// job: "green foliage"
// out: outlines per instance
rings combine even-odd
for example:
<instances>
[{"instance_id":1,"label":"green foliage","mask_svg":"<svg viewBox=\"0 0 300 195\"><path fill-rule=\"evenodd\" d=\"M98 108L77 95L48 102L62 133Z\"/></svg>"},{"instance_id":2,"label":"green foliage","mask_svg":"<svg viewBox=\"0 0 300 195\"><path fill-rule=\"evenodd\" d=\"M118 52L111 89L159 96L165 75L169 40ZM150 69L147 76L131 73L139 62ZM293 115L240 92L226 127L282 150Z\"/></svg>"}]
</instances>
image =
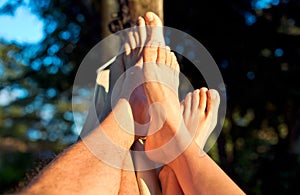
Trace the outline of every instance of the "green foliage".
<instances>
[{"instance_id":1,"label":"green foliage","mask_svg":"<svg viewBox=\"0 0 300 195\"><path fill-rule=\"evenodd\" d=\"M2 100L0 107L0 193L6 191L15 186L25 178L25 174L31 171L36 163L44 159L49 159L53 158L53 153L59 153L60 151L76 141L78 136L75 130L72 112L71 97L74 74L76 68L80 63L81 58L89 48L87 43L80 45L88 47L83 50L76 48L78 42L80 37L84 38L82 31L84 16L80 13L87 10L80 10L80 5L72 2L68 3L61 1L30 1L32 10L41 18L44 19L46 36L40 44L21 45L10 43L4 41L0 42L0 91ZM16 3L13 1L9 1L2 8L2 14L13 14L17 7L23 5L22 1ZM45 2L49 2L46 7Z\"/></svg>"},{"instance_id":2,"label":"green foliage","mask_svg":"<svg viewBox=\"0 0 300 195\"><path fill-rule=\"evenodd\" d=\"M219 66L227 88L228 104L227 115L222 132L215 147L210 152L224 170L249 194L293 194L299 190L297 186L300 173L300 151L299 100L300 92L299 71L299 47L300 43L299 26L299 4L295 1L284 1L264 9L257 9L250 1L219 1L217 6L213 1L198 1L165 0L165 25L185 31L200 41L210 52ZM101 38L99 14L88 1L42 0L44 1L30 1L34 12L45 21L45 37L39 45L19 45L2 41L0 45L0 73L0 93L6 97L7 102L0 106L0 193L13 189L19 181L23 181L27 174L31 175L39 161L47 161L77 139L71 105L71 96L73 80L78 66L85 55ZM1 8L0 13L12 14L23 1L8 1L7 5ZM195 88L201 87L202 83L187 64L181 68L189 75ZM92 1L95 5L98 1Z\"/></svg>"}]
</instances>

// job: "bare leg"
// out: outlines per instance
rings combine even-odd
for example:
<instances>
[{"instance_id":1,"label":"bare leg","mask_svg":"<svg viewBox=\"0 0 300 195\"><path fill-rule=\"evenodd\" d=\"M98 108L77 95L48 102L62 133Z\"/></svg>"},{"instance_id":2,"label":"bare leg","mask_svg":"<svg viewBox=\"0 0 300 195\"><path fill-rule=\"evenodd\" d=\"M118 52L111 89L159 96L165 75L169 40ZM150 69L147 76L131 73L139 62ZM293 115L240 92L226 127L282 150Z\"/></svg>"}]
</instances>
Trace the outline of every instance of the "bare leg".
<instances>
[{"instance_id":1,"label":"bare leg","mask_svg":"<svg viewBox=\"0 0 300 195\"><path fill-rule=\"evenodd\" d=\"M203 149L204 145L206 142L208 137L214 128L216 124L215 122L217 117L219 100L212 102L210 98L207 98L207 94L210 94L212 90L208 91L208 88L202 88L198 89L191 93L188 93L185 98L181 103L181 110L184 121L186 126L191 134L194 134L194 139L198 146ZM174 188L174 184L179 184L175 175L173 171L169 167L165 166L162 170L163 170L160 175L160 179L162 186L163 192L168 190L168 194L183 193L180 186ZM164 179L164 177L168 177L168 179ZM171 180L173 182L167 182Z\"/></svg>"},{"instance_id":2,"label":"bare leg","mask_svg":"<svg viewBox=\"0 0 300 195\"><path fill-rule=\"evenodd\" d=\"M141 71L143 59L142 53L147 36L146 37L146 32L145 21L141 16L138 20L138 25L132 33L129 33L129 41L125 45L126 52L126 57L124 57L125 66L128 71L135 70L131 68L137 68ZM152 162L147 156L139 155L135 155L133 156L136 172L136 177L139 186L140 194L144 195L151 194L161 194L160 189L158 182L158 177L155 169L141 171L141 167L145 167L145 163L149 165L149 167L153 167ZM136 122L135 129L138 133L143 133L144 137L148 128L142 127L149 122L148 103L145 94L144 89L142 84L133 91L131 95L130 102L133 112L134 121ZM137 140L134 144L133 149L137 151L145 150L143 144ZM122 185L120 189L128 187L129 186ZM138 137L142 135L137 135ZM142 72L139 73L142 74Z\"/></svg>"},{"instance_id":3,"label":"bare leg","mask_svg":"<svg viewBox=\"0 0 300 195\"><path fill-rule=\"evenodd\" d=\"M121 180L119 194L125 194L123 195L132 194L139 194L139 187L137 182L135 173L134 171L130 171L122 170L121 176ZM132 163L132 170L134 170L134 166Z\"/></svg>"},{"instance_id":4,"label":"bare leg","mask_svg":"<svg viewBox=\"0 0 300 195\"><path fill-rule=\"evenodd\" d=\"M165 150L163 149L158 152L152 153L148 151L157 149L169 142L175 135L185 137L190 134L188 132L180 131L176 134L181 122L180 105L178 98L179 74L179 66L174 54L165 48L157 47L155 45L151 47L145 47L144 52L144 66L143 66L146 82L144 86L149 104L151 108L152 123L150 124L149 131L145 145L148 157L152 160L157 162L166 163L174 159L177 155L173 156L175 151L181 148L177 148L178 144L174 144ZM181 136L180 133L184 133ZM179 144L184 144L183 142Z\"/></svg>"},{"instance_id":5,"label":"bare leg","mask_svg":"<svg viewBox=\"0 0 300 195\"><path fill-rule=\"evenodd\" d=\"M145 22L141 16L138 20L138 26L134 28L130 33L129 31L128 39L125 43L124 48L125 46L125 51L126 55L122 61L122 66L120 63L118 67L114 67L117 69L123 66L126 70L130 68L134 65L140 64L141 57L140 54L145 41L146 35L145 26ZM130 101L131 106L133 111L133 115L134 121L140 123L144 123L148 120L147 115L148 110L147 103L145 100L143 89L139 86L135 91ZM139 194L141 190L140 180L136 178L135 171L126 170L122 170L121 184L119 194ZM133 162L129 162L133 165L131 170L135 170Z\"/></svg>"},{"instance_id":6,"label":"bare leg","mask_svg":"<svg viewBox=\"0 0 300 195\"><path fill-rule=\"evenodd\" d=\"M175 174L171 168L166 165L165 165L160 172L159 177L161 183L162 189L162 194L165 195L182 195L184 194L179 184Z\"/></svg>"},{"instance_id":7,"label":"bare leg","mask_svg":"<svg viewBox=\"0 0 300 195\"><path fill-rule=\"evenodd\" d=\"M138 156L134 156L134 161L136 170L136 174L139 186L140 192L141 195L156 195L161 194L161 189L160 189L158 177L157 172L155 169L145 170L144 171L140 170L142 166L143 167L153 167L154 163L154 162L149 159L146 155L140 155ZM144 144L139 140L137 140L134 144L134 150L137 151L144 151Z\"/></svg>"},{"instance_id":8,"label":"bare leg","mask_svg":"<svg viewBox=\"0 0 300 195\"><path fill-rule=\"evenodd\" d=\"M203 152L203 148L208 137L211 133L215 126L217 117L220 98L216 90L209 90L205 88L200 89L188 94L182 104L181 109L185 124L191 133L196 131L191 145L177 158L172 162L168 164L175 173L181 187L186 194L245 194L218 166L210 157ZM183 171L182 167L184 164L188 167ZM194 180L189 179L194 177ZM198 152L202 151L202 154Z\"/></svg>"},{"instance_id":9,"label":"bare leg","mask_svg":"<svg viewBox=\"0 0 300 195\"><path fill-rule=\"evenodd\" d=\"M173 172L169 172L168 170L172 170L167 167L168 168L163 168L164 171L160 174L159 170L139 171L137 173L137 177L142 181L146 180L145 184L142 182L140 182L140 189L143 188L147 188L149 192L150 191L151 191L153 195L156 191L158 187L156 179L157 178L157 174L159 174L161 178L163 194L164 193L168 192L170 194L177 194L178 190L176 189L180 189L180 185L174 186L174 185L178 184L177 180ZM163 34L162 23L159 17L155 14L151 12L149 12L144 15L147 27L147 37L148 41L147 46L150 46L151 43L159 43L161 47L165 45ZM167 59L163 59L163 56L160 56L160 58L159 63L163 64L167 61L170 61ZM147 159L146 155L143 159ZM140 143L138 145L141 147ZM142 159L139 161L143 161ZM148 162L144 162L142 163L146 163ZM149 158L148 161L150 161ZM167 57L168 58L169 54ZM147 55L146 58L148 57Z\"/></svg>"},{"instance_id":10,"label":"bare leg","mask_svg":"<svg viewBox=\"0 0 300 195\"><path fill-rule=\"evenodd\" d=\"M131 182L127 183L130 188L120 190L122 173L122 169L132 166L132 160L129 154L129 151L135 139L134 124L131 106L126 98L122 98L127 93L128 89L132 83L132 77L125 73L120 78L119 87L114 96L113 109L99 126L87 136L63 153L41 172L41 174L21 193L26 194L96 194L100 193L107 194L114 194L132 192L138 194L137 182L136 184L134 173L127 174L124 172L123 177L126 182L131 178Z\"/></svg>"},{"instance_id":11,"label":"bare leg","mask_svg":"<svg viewBox=\"0 0 300 195\"><path fill-rule=\"evenodd\" d=\"M113 167L103 162L101 157L111 158L117 167L122 166L123 162L128 159L128 153L120 153L120 148L115 146L120 146L128 151L134 140L134 136L121 129L114 117L113 114L109 114L107 118L102 122L100 126L88 135L82 140L75 144L59 156L41 172L21 194L47 194L51 195L56 194L97 194L100 192L104 194L118 194L121 180L121 169ZM123 116L129 121L133 121L130 105L126 100L120 100L113 109L113 111ZM128 130L133 132L133 123L128 123ZM109 143L107 138L115 143L115 144ZM103 136L104 132L106 136Z\"/></svg>"},{"instance_id":12,"label":"bare leg","mask_svg":"<svg viewBox=\"0 0 300 195\"><path fill-rule=\"evenodd\" d=\"M146 82L144 86L149 104L151 108L151 124L157 127L157 123L163 123L158 130L150 126L145 146L146 152L150 159L157 162L166 163L174 172L182 189L185 194L244 194L240 188L226 175L208 155L200 155L201 147L213 128L215 121L213 121L214 112L219 104L219 95L213 90L209 90L206 96L208 99L203 99L196 106L197 100L190 108L195 110L197 123L187 121L200 127L188 130L185 125L182 125L182 118L180 115L180 106L177 93L178 85L178 77L179 67L175 57L172 53L159 47L155 48L155 41L152 46L144 48L144 62L143 69ZM188 118L194 114L187 109L182 113ZM191 140L191 134L195 135ZM203 130L207 132L200 132ZM162 147L167 145L169 147Z\"/></svg>"}]
</instances>

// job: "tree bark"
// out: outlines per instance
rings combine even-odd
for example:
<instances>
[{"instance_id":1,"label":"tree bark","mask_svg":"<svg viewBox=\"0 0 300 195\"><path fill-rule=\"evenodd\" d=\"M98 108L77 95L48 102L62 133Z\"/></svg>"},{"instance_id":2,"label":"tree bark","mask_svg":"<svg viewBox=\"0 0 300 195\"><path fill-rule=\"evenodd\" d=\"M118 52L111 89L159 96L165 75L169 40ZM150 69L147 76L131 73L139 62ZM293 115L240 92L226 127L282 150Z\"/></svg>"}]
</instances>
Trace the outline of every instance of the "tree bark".
<instances>
[{"instance_id":1,"label":"tree bark","mask_svg":"<svg viewBox=\"0 0 300 195\"><path fill-rule=\"evenodd\" d=\"M102 38L103 38L111 34L110 30L109 29L109 24L112 20L113 18L113 14L117 13L119 10L119 5L118 0L101 0L99 1L94 1L97 2L96 5L97 12L100 14L101 25L101 29L102 35L101 33Z\"/></svg>"},{"instance_id":2,"label":"tree bark","mask_svg":"<svg viewBox=\"0 0 300 195\"><path fill-rule=\"evenodd\" d=\"M147 11L151 11L157 14L161 19L163 22L163 0L128 0L128 4L130 12L131 21L133 22L136 21L139 16L143 16Z\"/></svg>"}]
</instances>

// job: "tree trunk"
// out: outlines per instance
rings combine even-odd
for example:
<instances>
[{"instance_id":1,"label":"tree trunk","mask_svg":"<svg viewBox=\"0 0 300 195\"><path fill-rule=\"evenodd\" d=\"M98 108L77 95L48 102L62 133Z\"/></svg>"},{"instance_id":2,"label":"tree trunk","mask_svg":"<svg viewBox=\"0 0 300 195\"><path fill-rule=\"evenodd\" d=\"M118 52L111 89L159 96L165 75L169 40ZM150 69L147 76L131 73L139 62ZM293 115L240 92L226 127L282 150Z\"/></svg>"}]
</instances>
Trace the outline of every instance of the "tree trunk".
<instances>
[{"instance_id":1,"label":"tree trunk","mask_svg":"<svg viewBox=\"0 0 300 195\"><path fill-rule=\"evenodd\" d=\"M163 0L128 0L128 4L130 12L130 17L132 22L136 21L139 16L143 16L147 11L151 11L157 14L161 19L163 22Z\"/></svg>"},{"instance_id":2,"label":"tree trunk","mask_svg":"<svg viewBox=\"0 0 300 195\"><path fill-rule=\"evenodd\" d=\"M92 0L88 2L93 5L99 14L99 18L101 21L101 37L104 38L108 36L112 33L109 27L113 21L118 21L113 25L115 30L120 30L127 27L127 23L132 24L136 21L139 16L143 16L147 11L151 11L157 14L163 22L163 0L112 0ZM109 70L105 70L98 74L95 89L95 95L93 98L93 102L96 106L92 106L89 111L84 125L82 129L81 136L83 137L86 135L98 125L97 121L100 114L104 107L106 96L108 91L109 83L109 79L102 79L104 78L108 78L109 74ZM115 53L115 47L111 44L112 47L107 47L107 52ZM94 114L97 113L97 115Z\"/></svg>"},{"instance_id":3,"label":"tree trunk","mask_svg":"<svg viewBox=\"0 0 300 195\"><path fill-rule=\"evenodd\" d=\"M109 29L109 25L113 18L113 15L117 13L119 10L119 4L118 0L102 0L98 1L96 0L95 2L95 6L97 11L100 15L101 27L101 33L102 31L101 37L104 38L112 33L110 31Z\"/></svg>"}]
</instances>

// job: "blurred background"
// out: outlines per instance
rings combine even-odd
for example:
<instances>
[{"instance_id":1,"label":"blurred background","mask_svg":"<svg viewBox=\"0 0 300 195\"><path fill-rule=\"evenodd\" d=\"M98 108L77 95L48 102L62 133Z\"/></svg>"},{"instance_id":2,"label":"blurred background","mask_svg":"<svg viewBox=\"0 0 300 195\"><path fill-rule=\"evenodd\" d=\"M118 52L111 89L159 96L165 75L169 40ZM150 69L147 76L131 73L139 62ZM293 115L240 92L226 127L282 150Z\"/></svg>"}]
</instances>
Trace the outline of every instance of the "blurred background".
<instances>
[{"instance_id":1,"label":"blurred background","mask_svg":"<svg viewBox=\"0 0 300 195\"><path fill-rule=\"evenodd\" d=\"M130 26L138 14L148 9L155 11L163 18L165 25L188 33L205 46L217 63L225 81L227 93L227 110L223 128L218 140L210 152L211 156L236 183L248 194L300 194L299 186L300 176L300 27L300 0L224 0L214 1L204 0L200 1L192 0L142 0L138 1L122 0L0 0L0 193L12 192L21 188L61 151L76 141L78 137L77 127L74 123L74 117L80 118L83 124L88 107L82 106L82 111L72 112L72 87L76 72L83 58L93 46L111 33ZM196 89L202 86L190 67L180 62L182 71L189 77ZM81 97L88 96L88 92L82 91Z\"/></svg>"}]
</instances>

